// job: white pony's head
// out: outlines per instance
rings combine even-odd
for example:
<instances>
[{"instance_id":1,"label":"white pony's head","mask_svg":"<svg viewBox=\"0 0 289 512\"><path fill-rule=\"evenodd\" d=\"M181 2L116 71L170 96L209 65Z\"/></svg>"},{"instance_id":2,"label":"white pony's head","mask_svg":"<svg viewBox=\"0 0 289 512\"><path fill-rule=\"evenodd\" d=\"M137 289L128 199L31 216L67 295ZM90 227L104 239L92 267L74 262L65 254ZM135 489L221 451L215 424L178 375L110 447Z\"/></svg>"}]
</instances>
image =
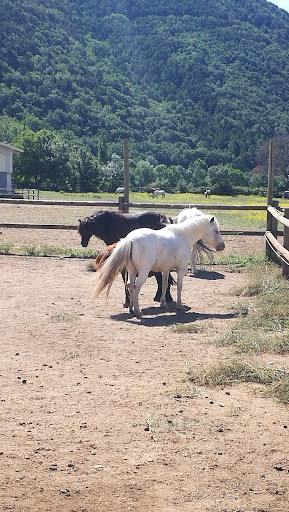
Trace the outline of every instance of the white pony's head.
<instances>
[{"instance_id":1,"label":"white pony's head","mask_svg":"<svg viewBox=\"0 0 289 512\"><path fill-rule=\"evenodd\" d=\"M217 251L223 251L225 248L225 243L220 233L219 229L219 225L217 219L213 216L205 215L208 219L208 228L202 238L208 245L212 247Z\"/></svg>"}]
</instances>

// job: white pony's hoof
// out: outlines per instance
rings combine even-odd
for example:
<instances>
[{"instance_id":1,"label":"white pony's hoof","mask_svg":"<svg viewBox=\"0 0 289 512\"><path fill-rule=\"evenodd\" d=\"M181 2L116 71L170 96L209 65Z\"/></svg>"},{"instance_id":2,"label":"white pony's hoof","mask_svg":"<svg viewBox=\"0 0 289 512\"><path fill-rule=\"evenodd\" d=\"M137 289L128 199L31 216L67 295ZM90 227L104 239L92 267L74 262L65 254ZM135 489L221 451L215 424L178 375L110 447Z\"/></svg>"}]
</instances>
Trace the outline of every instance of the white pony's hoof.
<instances>
[{"instance_id":1,"label":"white pony's hoof","mask_svg":"<svg viewBox=\"0 0 289 512\"><path fill-rule=\"evenodd\" d=\"M179 304L178 306L177 304L177 310L180 311L184 311L185 310L185 306L183 304Z\"/></svg>"},{"instance_id":2,"label":"white pony's hoof","mask_svg":"<svg viewBox=\"0 0 289 512\"><path fill-rule=\"evenodd\" d=\"M169 308L168 307L166 302L165 301L160 303L160 308L165 309Z\"/></svg>"},{"instance_id":3,"label":"white pony's hoof","mask_svg":"<svg viewBox=\"0 0 289 512\"><path fill-rule=\"evenodd\" d=\"M142 319L143 315L143 314L141 310L137 310L139 311L135 311L133 312L134 316L140 319Z\"/></svg>"}]
</instances>

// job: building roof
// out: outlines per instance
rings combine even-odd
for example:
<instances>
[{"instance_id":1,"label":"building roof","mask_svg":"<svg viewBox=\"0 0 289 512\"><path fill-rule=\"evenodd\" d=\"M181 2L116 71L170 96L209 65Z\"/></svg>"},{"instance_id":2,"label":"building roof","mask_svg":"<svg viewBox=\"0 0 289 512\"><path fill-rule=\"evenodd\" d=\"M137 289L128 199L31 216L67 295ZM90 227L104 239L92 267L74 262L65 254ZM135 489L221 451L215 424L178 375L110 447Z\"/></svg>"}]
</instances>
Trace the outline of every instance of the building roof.
<instances>
[{"instance_id":1,"label":"building roof","mask_svg":"<svg viewBox=\"0 0 289 512\"><path fill-rule=\"evenodd\" d=\"M20 148L14 146L5 142L0 142L0 148L3 147L10 149L11 149L14 154L19 154L24 152L24 150Z\"/></svg>"}]
</instances>

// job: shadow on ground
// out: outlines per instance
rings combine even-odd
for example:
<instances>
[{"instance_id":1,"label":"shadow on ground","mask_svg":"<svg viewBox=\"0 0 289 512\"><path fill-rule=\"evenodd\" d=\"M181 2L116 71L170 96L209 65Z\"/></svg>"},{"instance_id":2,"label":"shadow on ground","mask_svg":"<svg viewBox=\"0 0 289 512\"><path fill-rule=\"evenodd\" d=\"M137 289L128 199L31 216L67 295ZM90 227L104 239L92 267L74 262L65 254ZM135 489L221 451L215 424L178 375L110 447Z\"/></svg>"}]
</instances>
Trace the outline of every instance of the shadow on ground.
<instances>
[{"instance_id":1,"label":"shadow on ground","mask_svg":"<svg viewBox=\"0 0 289 512\"><path fill-rule=\"evenodd\" d=\"M197 274L191 275L190 276L190 277L198 279L215 280L223 279L225 278L224 274L215 271L199 270L198 270Z\"/></svg>"},{"instance_id":2,"label":"shadow on ground","mask_svg":"<svg viewBox=\"0 0 289 512\"><path fill-rule=\"evenodd\" d=\"M150 327L165 326L169 326L180 323L185 324L194 322L198 320L216 319L223 320L231 319L236 317L236 313L203 313L193 312L188 309L187 311L176 311L176 306L174 303L169 305L168 309L164 310L159 307L155 307L143 308L142 311L144 316L140 319L132 316L129 312L125 312L111 316L111 319L120 322L125 322L143 325Z\"/></svg>"}]
</instances>

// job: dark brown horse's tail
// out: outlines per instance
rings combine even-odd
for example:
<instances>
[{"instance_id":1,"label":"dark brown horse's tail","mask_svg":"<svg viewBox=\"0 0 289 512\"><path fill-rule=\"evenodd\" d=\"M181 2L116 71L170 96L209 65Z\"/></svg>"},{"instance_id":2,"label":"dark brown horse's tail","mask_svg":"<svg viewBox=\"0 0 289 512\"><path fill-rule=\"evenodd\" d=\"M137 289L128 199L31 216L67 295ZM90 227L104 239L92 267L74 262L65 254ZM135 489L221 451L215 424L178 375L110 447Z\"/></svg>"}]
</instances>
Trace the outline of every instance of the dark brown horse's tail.
<instances>
[{"instance_id":1,"label":"dark brown horse's tail","mask_svg":"<svg viewBox=\"0 0 289 512\"><path fill-rule=\"evenodd\" d=\"M198 262L202 265L204 261L204 255L208 256L209 262L209 263L213 263L215 250L209 247L203 240L199 240L196 244L196 254Z\"/></svg>"},{"instance_id":2,"label":"dark brown horse's tail","mask_svg":"<svg viewBox=\"0 0 289 512\"><path fill-rule=\"evenodd\" d=\"M98 282L93 294L93 298L97 297L106 287L107 289L106 297L108 295L113 282L116 278L118 274L122 269L126 267L130 259L131 255L131 250L132 240L126 238L121 240L113 250L110 255L99 269L97 273L99 278Z\"/></svg>"},{"instance_id":3,"label":"dark brown horse's tail","mask_svg":"<svg viewBox=\"0 0 289 512\"><path fill-rule=\"evenodd\" d=\"M95 264L95 268L97 272L111 254L117 245L117 243L113 243L115 244L108 245L104 250L99 252L96 257Z\"/></svg>"}]
</instances>

